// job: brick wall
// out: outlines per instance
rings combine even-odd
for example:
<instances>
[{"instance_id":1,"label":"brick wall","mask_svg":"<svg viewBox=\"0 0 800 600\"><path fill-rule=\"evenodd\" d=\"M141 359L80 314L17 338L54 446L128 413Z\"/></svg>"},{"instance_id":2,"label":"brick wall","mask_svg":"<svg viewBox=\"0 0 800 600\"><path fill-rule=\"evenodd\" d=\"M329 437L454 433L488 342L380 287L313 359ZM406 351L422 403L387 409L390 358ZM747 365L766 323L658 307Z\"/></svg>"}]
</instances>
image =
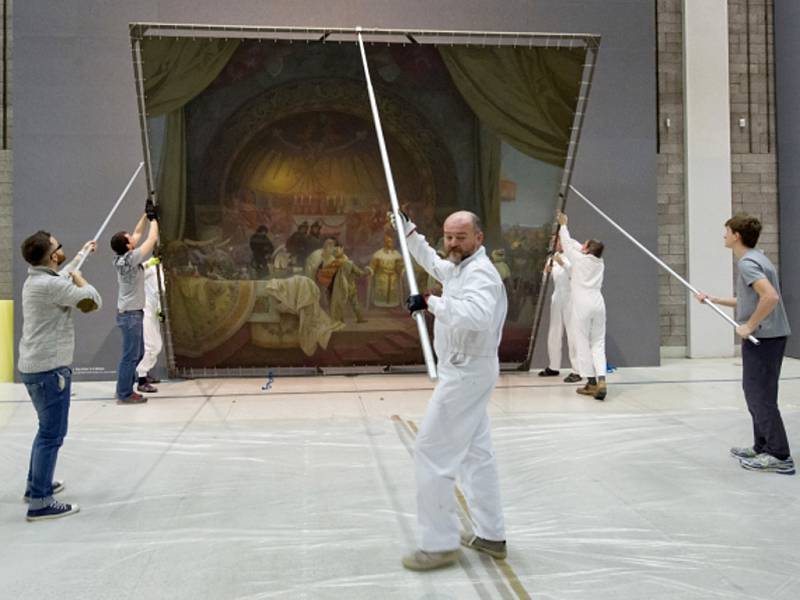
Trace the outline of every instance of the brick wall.
<instances>
[{"instance_id":1,"label":"brick wall","mask_svg":"<svg viewBox=\"0 0 800 600\"><path fill-rule=\"evenodd\" d=\"M772 13L773 0L728 0L729 32L731 131L732 213L744 210L762 219L763 229L759 245L777 265L778 261L778 232L777 163L775 151L774 48ZM661 258L678 273L685 277L686 266L683 123L682 48L682 0L656 0L657 19L659 144L657 190L659 213L658 251ZM662 271L660 275L660 303L661 347L666 348L686 348L686 290L674 278Z\"/></svg>"},{"instance_id":2,"label":"brick wall","mask_svg":"<svg viewBox=\"0 0 800 600\"><path fill-rule=\"evenodd\" d=\"M682 276L686 276L685 205L684 178L684 136L682 13L682 0L657 0L658 135L657 196L659 217L658 253L661 259ZM686 290L677 280L662 269L659 275L661 346L686 347Z\"/></svg>"},{"instance_id":3,"label":"brick wall","mask_svg":"<svg viewBox=\"0 0 800 600\"><path fill-rule=\"evenodd\" d=\"M759 245L777 266L779 261L777 171L777 159L775 145L775 100L773 16L773 0L729 0L729 33L732 171L733 212L744 211L753 214L761 219L763 227ZM744 119L744 127L740 126L740 119Z\"/></svg>"},{"instance_id":4,"label":"brick wall","mask_svg":"<svg viewBox=\"0 0 800 600\"><path fill-rule=\"evenodd\" d=\"M2 107L2 95L0 95L0 119L5 118L5 137L0 130L0 167L0 300L11 299L13 295L12 266L14 253L12 247L13 200L12 187L11 118L11 73L12 41L11 35L12 9L12 0L1 0L0 7L5 7L7 39L3 39L3 30L0 26L0 48L5 47L6 58L5 69L7 81L3 81L3 69L0 67L0 91L5 85L7 104ZM0 129L4 125L0 120Z\"/></svg>"}]
</instances>

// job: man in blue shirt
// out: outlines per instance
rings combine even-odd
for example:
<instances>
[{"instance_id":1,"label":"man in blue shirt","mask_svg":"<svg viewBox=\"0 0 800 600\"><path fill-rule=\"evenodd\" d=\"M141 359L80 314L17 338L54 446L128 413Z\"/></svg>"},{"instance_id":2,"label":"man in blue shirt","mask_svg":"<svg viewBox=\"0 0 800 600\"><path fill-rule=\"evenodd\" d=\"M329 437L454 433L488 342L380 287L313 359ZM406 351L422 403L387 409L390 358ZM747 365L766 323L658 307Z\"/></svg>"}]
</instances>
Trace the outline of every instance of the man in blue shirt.
<instances>
[{"instance_id":1,"label":"man in blue shirt","mask_svg":"<svg viewBox=\"0 0 800 600\"><path fill-rule=\"evenodd\" d=\"M781 296L776 268L762 251L755 249L761 230L759 219L740 212L725 223L724 245L731 249L737 260L736 298L715 298L699 292L697 297L702 303L707 298L717 304L736 308L737 334L743 338L741 348L743 367L742 384L748 408L753 420L754 442L752 447L733 447L730 451L744 469L792 475L795 471L783 422L778 407L778 384L786 341L791 332ZM754 344L747 339L751 334L758 339L759 345Z\"/></svg>"}]
</instances>

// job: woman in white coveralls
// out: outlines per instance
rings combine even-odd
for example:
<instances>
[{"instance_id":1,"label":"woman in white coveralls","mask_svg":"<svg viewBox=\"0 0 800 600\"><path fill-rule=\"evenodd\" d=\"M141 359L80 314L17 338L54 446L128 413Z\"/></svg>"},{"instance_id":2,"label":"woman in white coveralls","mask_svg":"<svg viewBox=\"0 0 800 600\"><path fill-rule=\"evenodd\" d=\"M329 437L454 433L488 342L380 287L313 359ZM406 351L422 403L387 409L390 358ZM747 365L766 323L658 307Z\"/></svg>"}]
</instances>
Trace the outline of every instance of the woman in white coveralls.
<instances>
[{"instance_id":1,"label":"woman in white coveralls","mask_svg":"<svg viewBox=\"0 0 800 600\"><path fill-rule=\"evenodd\" d=\"M583 387L578 388L578 393L592 396L598 400L604 400L607 395L605 342L606 328L606 311L601 289L603 281L604 267L602 256L604 245L596 240L590 239L582 244L571 238L567 226L568 219L566 214L560 212L558 216L560 242L571 265L572 330L575 340L575 345L580 375L588 379L588 383Z\"/></svg>"},{"instance_id":2,"label":"woman in white coveralls","mask_svg":"<svg viewBox=\"0 0 800 600\"><path fill-rule=\"evenodd\" d=\"M551 297L550 318L547 341L549 365L537 375L544 377L559 376L562 356L562 340L566 332L570 367L573 371L563 381L567 383L575 383L581 380L581 376L577 372L577 360L574 341L574 336L571 330L571 287L570 276L571 264L564 254L560 241L557 237L555 243L555 252L547 264L546 270L550 272L553 283L553 292Z\"/></svg>"},{"instance_id":3,"label":"woman in white coveralls","mask_svg":"<svg viewBox=\"0 0 800 600\"><path fill-rule=\"evenodd\" d=\"M428 570L450 565L457 561L459 544L501 559L506 557L505 533L496 462L491 439L487 406L499 373L498 348L507 311L507 298L501 278L482 245L483 235L479 218L470 212L460 211L449 215L444 224L444 248L446 259L441 258L406 217L402 216L408 249L418 264L443 285L442 297L414 295L407 302L410 313L426 309L435 316L434 347L438 360L438 380L415 443L418 520L418 550L403 557L403 566L413 570ZM459 533L459 521L456 511L455 484L458 475L475 525L475 534Z\"/></svg>"},{"instance_id":4,"label":"woman in white coveralls","mask_svg":"<svg viewBox=\"0 0 800 600\"><path fill-rule=\"evenodd\" d=\"M161 334L160 317L159 278L163 286L163 278L158 268L159 258L152 258L145 265L145 277L144 281L145 293L145 302L143 324L143 331L144 353L140 362L137 366L137 375L138 379L137 392L155 393L159 390L152 384L160 382L156 378L152 378L149 373L156 364L163 345Z\"/></svg>"}]
</instances>

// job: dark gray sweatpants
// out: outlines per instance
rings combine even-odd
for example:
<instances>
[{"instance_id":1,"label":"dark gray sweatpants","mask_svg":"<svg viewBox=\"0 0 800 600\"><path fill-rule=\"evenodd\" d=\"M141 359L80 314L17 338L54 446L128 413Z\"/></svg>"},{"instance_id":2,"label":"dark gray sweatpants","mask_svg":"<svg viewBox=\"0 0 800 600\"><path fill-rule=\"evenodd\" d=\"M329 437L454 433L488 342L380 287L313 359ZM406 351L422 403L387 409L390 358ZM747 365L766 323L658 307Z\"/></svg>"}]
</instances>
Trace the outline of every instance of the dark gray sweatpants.
<instances>
[{"instance_id":1,"label":"dark gray sweatpants","mask_svg":"<svg viewBox=\"0 0 800 600\"><path fill-rule=\"evenodd\" d=\"M759 338L760 345L756 345L747 340L743 340L741 348L743 363L742 385L747 405L753 421L754 437L754 450L759 453L765 452L781 460L787 459L791 454L783 422L778 407L778 384L787 337L776 338Z\"/></svg>"}]
</instances>

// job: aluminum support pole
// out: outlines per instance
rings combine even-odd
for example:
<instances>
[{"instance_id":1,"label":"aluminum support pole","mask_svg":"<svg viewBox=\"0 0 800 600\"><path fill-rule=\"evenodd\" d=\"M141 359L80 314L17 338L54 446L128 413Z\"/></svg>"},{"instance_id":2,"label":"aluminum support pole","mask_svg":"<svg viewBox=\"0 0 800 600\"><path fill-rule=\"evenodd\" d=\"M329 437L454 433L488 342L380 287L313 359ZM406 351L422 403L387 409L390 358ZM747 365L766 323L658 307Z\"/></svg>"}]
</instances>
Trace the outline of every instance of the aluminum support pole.
<instances>
[{"instance_id":1,"label":"aluminum support pole","mask_svg":"<svg viewBox=\"0 0 800 600\"><path fill-rule=\"evenodd\" d=\"M367 84L368 93L384 170L390 197L395 223L402 224L399 205L392 173L384 138L383 131L371 79L360 27L356 27L358 43ZM417 325L425 362L430 379L435 380L437 376L433 353L428 333L424 311L417 311L412 315ZM399 226L397 233L410 294L415 295L419 293L405 236L402 226Z\"/></svg>"},{"instance_id":2,"label":"aluminum support pole","mask_svg":"<svg viewBox=\"0 0 800 600\"><path fill-rule=\"evenodd\" d=\"M573 192L634 244L687 288L697 296L700 292L659 258L614 221L573 186L568 186ZM735 328L740 325L706 297L704 303L707 304ZM758 339L751 335L746 338L757 346L759 343Z\"/></svg>"}]
</instances>

